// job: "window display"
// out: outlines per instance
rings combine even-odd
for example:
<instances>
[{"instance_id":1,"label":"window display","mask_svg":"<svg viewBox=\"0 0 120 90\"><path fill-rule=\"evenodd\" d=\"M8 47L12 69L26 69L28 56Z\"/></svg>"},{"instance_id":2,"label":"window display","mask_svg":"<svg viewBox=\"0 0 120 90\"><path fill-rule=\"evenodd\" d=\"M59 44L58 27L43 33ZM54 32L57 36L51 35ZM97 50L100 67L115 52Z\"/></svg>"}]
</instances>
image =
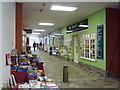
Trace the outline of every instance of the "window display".
<instances>
[{"instance_id":1,"label":"window display","mask_svg":"<svg viewBox=\"0 0 120 90\"><path fill-rule=\"evenodd\" d=\"M59 45L63 47L64 45L64 35L61 35L61 43L60 41L61 45Z\"/></svg>"},{"instance_id":2,"label":"window display","mask_svg":"<svg viewBox=\"0 0 120 90\"><path fill-rule=\"evenodd\" d=\"M72 37L68 36L70 37L65 37L64 40L64 47L66 47L66 50L67 54L71 55L72 43Z\"/></svg>"},{"instance_id":3,"label":"window display","mask_svg":"<svg viewBox=\"0 0 120 90\"><path fill-rule=\"evenodd\" d=\"M80 42L80 58L84 58L90 60L95 61L96 56L95 55L95 33L88 33L90 34L86 34L82 35Z\"/></svg>"},{"instance_id":4,"label":"window display","mask_svg":"<svg viewBox=\"0 0 120 90\"><path fill-rule=\"evenodd\" d=\"M60 55L64 55L62 56L67 55L67 52L65 47L61 47L60 50Z\"/></svg>"},{"instance_id":5,"label":"window display","mask_svg":"<svg viewBox=\"0 0 120 90\"><path fill-rule=\"evenodd\" d=\"M60 49L58 48L60 48L60 44L61 36L56 36L55 39L55 44L56 48Z\"/></svg>"}]
</instances>

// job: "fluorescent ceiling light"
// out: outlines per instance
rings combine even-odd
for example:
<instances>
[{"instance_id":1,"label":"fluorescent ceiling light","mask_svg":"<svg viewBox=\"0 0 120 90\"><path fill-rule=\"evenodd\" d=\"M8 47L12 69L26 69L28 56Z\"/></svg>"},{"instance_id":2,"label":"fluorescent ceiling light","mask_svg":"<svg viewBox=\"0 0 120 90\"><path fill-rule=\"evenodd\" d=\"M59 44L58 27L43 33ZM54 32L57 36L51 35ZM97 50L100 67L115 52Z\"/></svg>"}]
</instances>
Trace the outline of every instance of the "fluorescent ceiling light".
<instances>
[{"instance_id":1,"label":"fluorescent ceiling light","mask_svg":"<svg viewBox=\"0 0 120 90\"><path fill-rule=\"evenodd\" d=\"M39 23L39 25L44 25L53 26L55 24L53 23Z\"/></svg>"},{"instance_id":2,"label":"fluorescent ceiling light","mask_svg":"<svg viewBox=\"0 0 120 90\"><path fill-rule=\"evenodd\" d=\"M31 33L34 34L39 35L41 33Z\"/></svg>"},{"instance_id":3,"label":"fluorescent ceiling light","mask_svg":"<svg viewBox=\"0 0 120 90\"><path fill-rule=\"evenodd\" d=\"M34 29L34 31L44 31L46 30L40 29Z\"/></svg>"},{"instance_id":4,"label":"fluorescent ceiling light","mask_svg":"<svg viewBox=\"0 0 120 90\"><path fill-rule=\"evenodd\" d=\"M68 32L73 32L71 31L65 31Z\"/></svg>"},{"instance_id":5,"label":"fluorescent ceiling light","mask_svg":"<svg viewBox=\"0 0 120 90\"><path fill-rule=\"evenodd\" d=\"M88 27L88 25L79 25L79 27Z\"/></svg>"},{"instance_id":6,"label":"fluorescent ceiling light","mask_svg":"<svg viewBox=\"0 0 120 90\"><path fill-rule=\"evenodd\" d=\"M58 35L58 36L62 34L56 34L54 35Z\"/></svg>"},{"instance_id":7,"label":"fluorescent ceiling light","mask_svg":"<svg viewBox=\"0 0 120 90\"><path fill-rule=\"evenodd\" d=\"M77 7L73 7L63 6L56 5L52 5L51 10L52 10L65 11L74 11L78 8Z\"/></svg>"}]
</instances>

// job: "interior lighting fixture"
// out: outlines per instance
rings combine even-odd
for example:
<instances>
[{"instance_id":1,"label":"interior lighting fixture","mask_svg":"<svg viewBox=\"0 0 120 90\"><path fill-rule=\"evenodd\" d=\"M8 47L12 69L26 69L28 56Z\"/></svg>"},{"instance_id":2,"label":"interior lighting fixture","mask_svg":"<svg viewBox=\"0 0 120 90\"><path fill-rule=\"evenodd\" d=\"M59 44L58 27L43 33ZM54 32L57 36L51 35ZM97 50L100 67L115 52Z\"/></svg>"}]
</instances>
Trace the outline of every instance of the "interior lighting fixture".
<instances>
[{"instance_id":1,"label":"interior lighting fixture","mask_svg":"<svg viewBox=\"0 0 120 90\"><path fill-rule=\"evenodd\" d=\"M79 25L79 27L88 27L88 25Z\"/></svg>"},{"instance_id":2,"label":"interior lighting fixture","mask_svg":"<svg viewBox=\"0 0 120 90\"><path fill-rule=\"evenodd\" d=\"M53 23L39 23L39 25L43 25L52 26L55 24Z\"/></svg>"},{"instance_id":3,"label":"interior lighting fixture","mask_svg":"<svg viewBox=\"0 0 120 90\"><path fill-rule=\"evenodd\" d=\"M34 29L34 31L40 31L44 32L46 30L40 29Z\"/></svg>"},{"instance_id":4,"label":"interior lighting fixture","mask_svg":"<svg viewBox=\"0 0 120 90\"><path fill-rule=\"evenodd\" d=\"M31 33L34 34L39 35L41 33Z\"/></svg>"},{"instance_id":5,"label":"interior lighting fixture","mask_svg":"<svg viewBox=\"0 0 120 90\"><path fill-rule=\"evenodd\" d=\"M73 32L71 31L65 31L68 32Z\"/></svg>"},{"instance_id":6,"label":"interior lighting fixture","mask_svg":"<svg viewBox=\"0 0 120 90\"><path fill-rule=\"evenodd\" d=\"M59 35L58 36L62 34L57 33L59 34L55 34L56 36Z\"/></svg>"},{"instance_id":7,"label":"interior lighting fixture","mask_svg":"<svg viewBox=\"0 0 120 90\"><path fill-rule=\"evenodd\" d=\"M56 5L52 5L51 9L50 7L51 10L64 11L74 11L78 8L76 7L72 7L64 6Z\"/></svg>"}]
</instances>

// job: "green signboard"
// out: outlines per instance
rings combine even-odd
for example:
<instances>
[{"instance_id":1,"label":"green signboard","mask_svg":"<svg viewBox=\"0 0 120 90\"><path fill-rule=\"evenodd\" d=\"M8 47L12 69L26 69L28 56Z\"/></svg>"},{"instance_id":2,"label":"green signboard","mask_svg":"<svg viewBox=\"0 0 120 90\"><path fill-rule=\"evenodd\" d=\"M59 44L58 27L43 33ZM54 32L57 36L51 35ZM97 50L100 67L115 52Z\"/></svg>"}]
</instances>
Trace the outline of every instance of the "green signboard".
<instances>
[{"instance_id":1,"label":"green signboard","mask_svg":"<svg viewBox=\"0 0 120 90\"><path fill-rule=\"evenodd\" d=\"M32 33L32 29L24 29L25 32L31 34Z\"/></svg>"}]
</instances>

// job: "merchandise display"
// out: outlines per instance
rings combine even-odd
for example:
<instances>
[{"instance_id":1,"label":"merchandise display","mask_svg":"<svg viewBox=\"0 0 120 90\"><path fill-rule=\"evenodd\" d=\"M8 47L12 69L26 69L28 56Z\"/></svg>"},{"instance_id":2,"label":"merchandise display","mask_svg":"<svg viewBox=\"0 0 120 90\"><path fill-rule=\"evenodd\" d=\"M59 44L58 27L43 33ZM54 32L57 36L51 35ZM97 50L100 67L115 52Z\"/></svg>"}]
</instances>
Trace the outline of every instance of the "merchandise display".
<instances>
[{"instance_id":1,"label":"merchandise display","mask_svg":"<svg viewBox=\"0 0 120 90\"><path fill-rule=\"evenodd\" d=\"M43 82L35 80L29 80L29 85L28 83L22 84L20 84L18 88L58 88L57 84L55 83L57 82L48 82L50 81Z\"/></svg>"},{"instance_id":2,"label":"merchandise display","mask_svg":"<svg viewBox=\"0 0 120 90\"><path fill-rule=\"evenodd\" d=\"M67 55L67 51L65 47L61 47L60 50L60 55L64 55L62 56Z\"/></svg>"},{"instance_id":3,"label":"merchandise display","mask_svg":"<svg viewBox=\"0 0 120 90\"><path fill-rule=\"evenodd\" d=\"M59 35L60 36L55 36L55 46L56 48L60 48L60 44L61 36Z\"/></svg>"},{"instance_id":4,"label":"merchandise display","mask_svg":"<svg viewBox=\"0 0 120 90\"><path fill-rule=\"evenodd\" d=\"M11 59L12 64L11 65L11 74L14 75L17 81L17 83L19 82L17 89L18 87L18 89L23 88L58 88L57 84L51 79L46 76L44 70L44 62L43 62L41 57L34 54L29 54L23 53L19 55L19 59L17 60L16 61L17 57L18 56L12 56Z\"/></svg>"},{"instance_id":5,"label":"merchandise display","mask_svg":"<svg viewBox=\"0 0 120 90\"><path fill-rule=\"evenodd\" d=\"M59 48L53 47L52 52L53 55L59 55Z\"/></svg>"},{"instance_id":6,"label":"merchandise display","mask_svg":"<svg viewBox=\"0 0 120 90\"><path fill-rule=\"evenodd\" d=\"M70 37L64 37L64 47L65 45L67 55L71 55L72 45L72 37L68 36Z\"/></svg>"}]
</instances>

